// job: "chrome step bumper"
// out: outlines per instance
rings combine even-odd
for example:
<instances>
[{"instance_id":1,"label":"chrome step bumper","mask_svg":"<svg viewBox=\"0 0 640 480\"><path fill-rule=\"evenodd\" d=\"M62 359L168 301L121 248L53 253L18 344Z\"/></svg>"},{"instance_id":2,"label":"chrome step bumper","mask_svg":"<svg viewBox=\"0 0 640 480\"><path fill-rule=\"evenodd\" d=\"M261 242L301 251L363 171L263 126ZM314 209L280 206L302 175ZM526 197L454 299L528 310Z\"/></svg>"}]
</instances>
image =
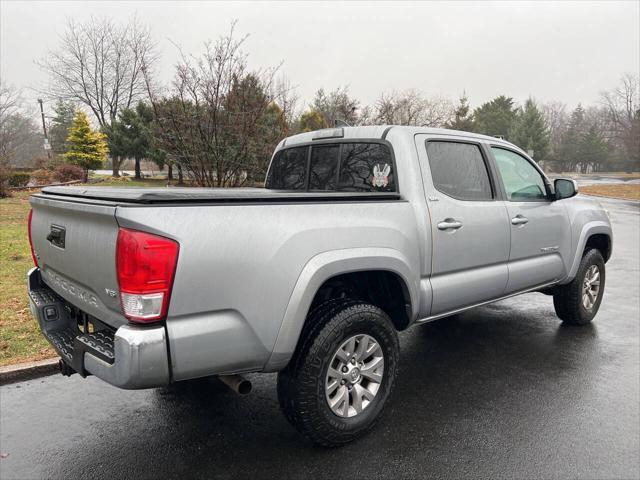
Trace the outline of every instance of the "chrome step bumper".
<instances>
[{"instance_id":1,"label":"chrome step bumper","mask_svg":"<svg viewBox=\"0 0 640 480\"><path fill-rule=\"evenodd\" d=\"M89 333L79 331L77 319L70 313L75 310L67 301L55 293L42 281L38 267L34 268L27 273L30 308L44 335L67 365L83 376L91 374L115 386L126 389L137 389L155 387L168 384L170 379L165 325L158 325L146 327L129 325L122 326L115 331L105 328Z\"/></svg>"}]
</instances>

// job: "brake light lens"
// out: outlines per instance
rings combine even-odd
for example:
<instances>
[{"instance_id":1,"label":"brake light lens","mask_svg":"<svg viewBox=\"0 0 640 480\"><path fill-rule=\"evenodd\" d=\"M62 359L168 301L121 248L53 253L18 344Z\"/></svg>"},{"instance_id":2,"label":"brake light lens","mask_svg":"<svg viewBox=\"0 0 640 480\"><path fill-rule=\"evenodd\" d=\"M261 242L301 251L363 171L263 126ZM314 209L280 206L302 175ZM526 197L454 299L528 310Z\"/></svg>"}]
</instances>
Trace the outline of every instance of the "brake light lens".
<instances>
[{"instance_id":1,"label":"brake light lens","mask_svg":"<svg viewBox=\"0 0 640 480\"><path fill-rule=\"evenodd\" d=\"M28 217L28 238L30 246L30 249L32 257L34 264L35 267L38 267L38 262L34 250L32 238L32 221L33 211L32 208L29 212Z\"/></svg>"},{"instance_id":2,"label":"brake light lens","mask_svg":"<svg viewBox=\"0 0 640 480\"><path fill-rule=\"evenodd\" d=\"M158 321L164 319L167 313L179 250L179 244L173 240L160 236L120 227L116 247L116 264L121 303L124 314L131 322L146 323Z\"/></svg>"}]
</instances>

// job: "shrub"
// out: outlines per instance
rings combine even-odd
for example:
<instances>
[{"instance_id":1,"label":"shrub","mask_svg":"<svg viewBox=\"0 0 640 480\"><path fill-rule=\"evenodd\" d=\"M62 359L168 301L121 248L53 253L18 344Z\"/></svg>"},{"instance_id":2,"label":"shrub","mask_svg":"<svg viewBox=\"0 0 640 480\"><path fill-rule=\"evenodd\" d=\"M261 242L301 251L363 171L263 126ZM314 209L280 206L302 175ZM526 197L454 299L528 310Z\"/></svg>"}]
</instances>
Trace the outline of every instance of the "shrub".
<instances>
[{"instance_id":1,"label":"shrub","mask_svg":"<svg viewBox=\"0 0 640 480\"><path fill-rule=\"evenodd\" d=\"M29 181L31 177L31 172L19 171L14 171L13 173L9 174L8 178L8 182L9 186L14 187L22 187L26 186Z\"/></svg>"},{"instance_id":2,"label":"shrub","mask_svg":"<svg viewBox=\"0 0 640 480\"><path fill-rule=\"evenodd\" d=\"M37 185L45 185L51 182L52 178L52 172L44 169L39 169L31 172L31 179L34 180Z\"/></svg>"},{"instance_id":3,"label":"shrub","mask_svg":"<svg viewBox=\"0 0 640 480\"><path fill-rule=\"evenodd\" d=\"M84 172L83 169L75 165L67 164L61 164L56 167L54 171L53 176L57 181L62 182L67 182L75 180L82 180L84 176Z\"/></svg>"}]
</instances>

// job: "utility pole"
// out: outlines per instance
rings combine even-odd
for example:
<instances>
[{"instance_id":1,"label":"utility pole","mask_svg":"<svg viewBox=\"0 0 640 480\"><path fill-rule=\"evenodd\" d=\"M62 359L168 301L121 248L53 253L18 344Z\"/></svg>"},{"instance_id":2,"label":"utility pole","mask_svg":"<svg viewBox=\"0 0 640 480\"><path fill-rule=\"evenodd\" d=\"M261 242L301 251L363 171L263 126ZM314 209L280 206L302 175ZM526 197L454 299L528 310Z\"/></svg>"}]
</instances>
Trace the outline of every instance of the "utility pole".
<instances>
[{"instance_id":1,"label":"utility pole","mask_svg":"<svg viewBox=\"0 0 640 480\"><path fill-rule=\"evenodd\" d=\"M44 136L44 148L47 153L48 160L49 159L51 159L51 147L49 143L47 132L44 112L43 107L43 99L39 99L37 100L40 106Z\"/></svg>"}]
</instances>

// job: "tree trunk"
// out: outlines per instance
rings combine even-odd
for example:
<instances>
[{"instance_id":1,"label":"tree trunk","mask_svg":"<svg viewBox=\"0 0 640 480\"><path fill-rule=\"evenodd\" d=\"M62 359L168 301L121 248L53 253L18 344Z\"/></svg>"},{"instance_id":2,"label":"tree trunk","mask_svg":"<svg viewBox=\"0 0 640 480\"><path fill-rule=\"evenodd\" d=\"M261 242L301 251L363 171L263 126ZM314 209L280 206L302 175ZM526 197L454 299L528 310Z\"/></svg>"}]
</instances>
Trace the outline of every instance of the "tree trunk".
<instances>
[{"instance_id":1,"label":"tree trunk","mask_svg":"<svg viewBox=\"0 0 640 480\"><path fill-rule=\"evenodd\" d=\"M119 156L113 156L112 159L112 176L115 177L120 177L119 171L120 163L121 161Z\"/></svg>"},{"instance_id":2,"label":"tree trunk","mask_svg":"<svg viewBox=\"0 0 640 480\"><path fill-rule=\"evenodd\" d=\"M140 159L139 158L135 158L135 179L141 179L140 163Z\"/></svg>"},{"instance_id":3,"label":"tree trunk","mask_svg":"<svg viewBox=\"0 0 640 480\"><path fill-rule=\"evenodd\" d=\"M83 181L84 183L88 183L88 169L84 168L86 169L83 169Z\"/></svg>"},{"instance_id":4,"label":"tree trunk","mask_svg":"<svg viewBox=\"0 0 640 480\"><path fill-rule=\"evenodd\" d=\"M168 165L168 170L167 179L169 180L173 180L173 166L170 162Z\"/></svg>"},{"instance_id":5,"label":"tree trunk","mask_svg":"<svg viewBox=\"0 0 640 480\"><path fill-rule=\"evenodd\" d=\"M179 185L183 185L183 175L182 168L179 164L178 167L178 183Z\"/></svg>"}]
</instances>

